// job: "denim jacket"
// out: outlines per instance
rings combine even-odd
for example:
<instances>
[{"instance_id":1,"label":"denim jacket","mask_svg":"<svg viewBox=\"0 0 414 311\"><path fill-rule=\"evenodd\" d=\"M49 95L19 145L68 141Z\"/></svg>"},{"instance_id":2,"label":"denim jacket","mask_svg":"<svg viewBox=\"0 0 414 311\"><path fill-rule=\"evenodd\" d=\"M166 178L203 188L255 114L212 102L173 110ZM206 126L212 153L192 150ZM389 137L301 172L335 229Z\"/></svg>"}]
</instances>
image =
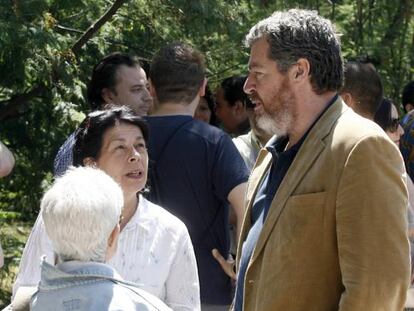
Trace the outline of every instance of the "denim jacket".
<instances>
[{"instance_id":1,"label":"denim jacket","mask_svg":"<svg viewBox=\"0 0 414 311\"><path fill-rule=\"evenodd\" d=\"M38 310L46 311L50 310L59 311L72 311L79 310L83 311L122 310L171 310L161 300L130 283L122 280L121 278L113 268L105 264L93 262L85 262L73 261L65 262L56 266L52 266L43 260L41 267L41 279L39 284L37 293L32 296L31 303L31 310L37 311Z\"/></svg>"}]
</instances>

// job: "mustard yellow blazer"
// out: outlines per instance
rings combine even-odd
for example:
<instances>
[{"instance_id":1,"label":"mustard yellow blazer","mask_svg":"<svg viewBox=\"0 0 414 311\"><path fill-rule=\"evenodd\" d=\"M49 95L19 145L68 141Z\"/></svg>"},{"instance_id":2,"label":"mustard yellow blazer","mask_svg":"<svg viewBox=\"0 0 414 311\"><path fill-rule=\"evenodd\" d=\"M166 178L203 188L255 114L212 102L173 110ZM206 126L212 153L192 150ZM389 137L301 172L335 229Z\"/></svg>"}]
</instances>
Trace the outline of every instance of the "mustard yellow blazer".
<instances>
[{"instance_id":1,"label":"mustard yellow blazer","mask_svg":"<svg viewBox=\"0 0 414 311\"><path fill-rule=\"evenodd\" d=\"M309 133L287 173L272 202L268 215L246 271L244 297L244 311L266 311L270 310L287 311L331 311L335 310L348 311L383 311L402 310L410 280L410 267L409 244L407 236L407 194L403 161L398 148L376 124L357 115L339 99L325 112ZM262 148L249 181L246 197L247 209L238 248L238 260L240 259L241 247L251 227L250 215L256 192L271 163L271 155Z\"/></svg>"}]
</instances>

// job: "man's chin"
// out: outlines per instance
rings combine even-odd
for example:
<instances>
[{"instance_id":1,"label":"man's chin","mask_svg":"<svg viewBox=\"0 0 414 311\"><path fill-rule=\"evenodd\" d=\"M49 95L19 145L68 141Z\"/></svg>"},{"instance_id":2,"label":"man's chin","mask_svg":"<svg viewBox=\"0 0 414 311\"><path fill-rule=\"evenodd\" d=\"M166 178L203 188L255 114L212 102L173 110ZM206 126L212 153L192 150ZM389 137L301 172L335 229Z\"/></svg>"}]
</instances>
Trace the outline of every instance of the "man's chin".
<instances>
[{"instance_id":1,"label":"man's chin","mask_svg":"<svg viewBox=\"0 0 414 311\"><path fill-rule=\"evenodd\" d=\"M287 128L288 127L284 126L284 122L277 122L275 117L274 119L270 114L264 113L260 116L257 116L256 121L257 127L262 131L271 135L283 136L287 135Z\"/></svg>"}]
</instances>

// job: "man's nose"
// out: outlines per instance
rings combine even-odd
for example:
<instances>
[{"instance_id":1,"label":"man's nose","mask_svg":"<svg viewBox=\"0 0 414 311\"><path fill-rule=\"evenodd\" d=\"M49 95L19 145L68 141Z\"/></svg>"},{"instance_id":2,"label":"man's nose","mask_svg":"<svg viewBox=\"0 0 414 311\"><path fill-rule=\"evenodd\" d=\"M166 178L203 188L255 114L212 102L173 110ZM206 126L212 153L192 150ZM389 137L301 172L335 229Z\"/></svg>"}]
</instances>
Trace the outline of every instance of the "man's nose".
<instances>
[{"instance_id":1,"label":"man's nose","mask_svg":"<svg viewBox=\"0 0 414 311\"><path fill-rule=\"evenodd\" d=\"M254 87L253 84L252 79L248 76L244 84L243 89L246 94L251 94Z\"/></svg>"}]
</instances>

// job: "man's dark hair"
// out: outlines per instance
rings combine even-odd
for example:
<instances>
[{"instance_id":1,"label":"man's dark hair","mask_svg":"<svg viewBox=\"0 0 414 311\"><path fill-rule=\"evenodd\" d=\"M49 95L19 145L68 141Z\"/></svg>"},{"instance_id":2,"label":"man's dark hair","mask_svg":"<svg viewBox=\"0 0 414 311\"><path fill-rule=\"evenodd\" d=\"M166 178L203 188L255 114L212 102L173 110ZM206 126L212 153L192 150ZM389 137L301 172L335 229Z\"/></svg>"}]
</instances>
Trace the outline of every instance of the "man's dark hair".
<instances>
[{"instance_id":1,"label":"man's dark hair","mask_svg":"<svg viewBox=\"0 0 414 311\"><path fill-rule=\"evenodd\" d=\"M83 160L86 158L91 157L95 159L99 159L105 132L109 129L120 123L125 123L137 126L141 130L144 139L147 144L149 132L147 124L145 120L138 116L130 109L124 106L107 109L109 110L95 111L90 113L77 129L75 139L75 144L73 150L73 166L83 166Z\"/></svg>"},{"instance_id":2,"label":"man's dark hair","mask_svg":"<svg viewBox=\"0 0 414 311\"><path fill-rule=\"evenodd\" d=\"M265 38L269 44L269 58L275 61L280 72L285 73L301 58L307 59L310 65L310 80L314 93L321 94L327 91L336 91L343 85L343 62L341 54L341 48L338 35L335 33L335 29L330 21L318 15L316 11L312 11L296 9L292 9L287 11L276 12L268 18L257 23L250 31L245 40L247 46L251 47L255 42L261 38Z\"/></svg>"},{"instance_id":3,"label":"man's dark hair","mask_svg":"<svg viewBox=\"0 0 414 311\"><path fill-rule=\"evenodd\" d=\"M402 103L405 110L406 108L405 106L408 104L412 104L414 107L414 81L412 81L405 85L405 86L403 90L402 97Z\"/></svg>"},{"instance_id":4,"label":"man's dark hair","mask_svg":"<svg viewBox=\"0 0 414 311\"><path fill-rule=\"evenodd\" d=\"M205 67L204 58L200 52L188 45L176 42L168 45L160 50L155 56L152 62L150 70L150 78L155 90L156 96L160 105L166 102L181 103L189 103L194 99L204 80L205 76Z\"/></svg>"},{"instance_id":5,"label":"man's dark hair","mask_svg":"<svg viewBox=\"0 0 414 311\"><path fill-rule=\"evenodd\" d=\"M390 127L392 123L392 103L389 99L383 98L375 114L374 118L374 122L375 122L382 127L381 128L385 131L387 131Z\"/></svg>"},{"instance_id":6,"label":"man's dark hair","mask_svg":"<svg viewBox=\"0 0 414 311\"><path fill-rule=\"evenodd\" d=\"M383 88L381 79L374 66L370 63L364 63L356 61L348 61L345 66L345 82L343 87L341 93L349 92L355 100L356 108L357 112L373 117L382 101L383 95Z\"/></svg>"},{"instance_id":7,"label":"man's dark hair","mask_svg":"<svg viewBox=\"0 0 414 311\"><path fill-rule=\"evenodd\" d=\"M220 86L222 88L225 100L229 103L230 106L234 106L237 101L241 101L245 106L249 108L252 107L251 101L243 89L247 76L234 76L226 78L222 81Z\"/></svg>"},{"instance_id":8,"label":"man's dark hair","mask_svg":"<svg viewBox=\"0 0 414 311\"><path fill-rule=\"evenodd\" d=\"M88 85L87 92L87 99L91 107L92 111L94 110L101 109L103 104L106 104L102 96L102 90L106 88L111 90L115 93L115 87L117 83L117 72L120 66L125 65L123 66L131 67L140 66L139 62L129 55L128 54L116 52L108 55L101 60L93 69L91 79Z\"/></svg>"}]
</instances>

